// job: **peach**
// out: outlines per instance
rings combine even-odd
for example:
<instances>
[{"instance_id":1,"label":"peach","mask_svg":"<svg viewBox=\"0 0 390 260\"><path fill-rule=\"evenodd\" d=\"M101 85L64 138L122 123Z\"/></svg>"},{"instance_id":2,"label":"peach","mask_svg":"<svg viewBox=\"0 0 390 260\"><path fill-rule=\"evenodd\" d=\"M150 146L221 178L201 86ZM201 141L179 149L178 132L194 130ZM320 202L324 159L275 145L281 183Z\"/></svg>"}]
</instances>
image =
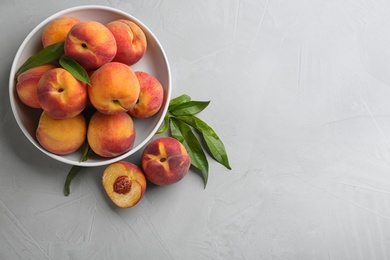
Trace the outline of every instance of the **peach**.
<instances>
[{"instance_id":1,"label":"peach","mask_svg":"<svg viewBox=\"0 0 390 260\"><path fill-rule=\"evenodd\" d=\"M43 111L41 115L39 120L38 125L36 132L36 137L38 141L42 146L42 147L48 151L59 155L63 155L71 153L75 151L83 144L86 139L87 127L86 121L82 113L74 117L62 119L56 119L50 116L47 112Z\"/></svg>"},{"instance_id":2,"label":"peach","mask_svg":"<svg viewBox=\"0 0 390 260\"><path fill-rule=\"evenodd\" d=\"M37 91L37 86L40 79L44 73L56 67L51 64L46 64L44 65L38 66L30 69L22 73L17 77L17 81L16 88L19 99L25 104L30 107L35 108L41 108L38 100Z\"/></svg>"},{"instance_id":3,"label":"peach","mask_svg":"<svg viewBox=\"0 0 390 260\"><path fill-rule=\"evenodd\" d=\"M76 24L72 27L67 36L65 41L64 48L65 55L75 60L87 70L91 70L96 69L112 60L115 56L117 51L117 47L115 39L111 32L101 23L94 21L84 21Z\"/></svg>"},{"instance_id":4,"label":"peach","mask_svg":"<svg viewBox=\"0 0 390 260\"><path fill-rule=\"evenodd\" d=\"M90 81L91 85L88 86L88 92L90 100L94 107L99 111L106 114L115 114L128 111L134 106L139 96L140 86L137 78L132 69L123 63L115 62L109 62L98 69L91 75Z\"/></svg>"},{"instance_id":5,"label":"peach","mask_svg":"<svg viewBox=\"0 0 390 260\"><path fill-rule=\"evenodd\" d=\"M135 206L139 202L143 196L146 189L146 179L143 173L139 167L129 162L125 161L121 161L110 164L106 167L103 173L102 179L102 183L105 190L107 194L114 204L119 207L123 208L127 208Z\"/></svg>"},{"instance_id":6,"label":"peach","mask_svg":"<svg viewBox=\"0 0 390 260\"><path fill-rule=\"evenodd\" d=\"M80 21L78 18L70 17L59 17L48 23L44 29L42 33L42 43L44 47L46 47L53 44L61 42L65 42L68 33L72 27Z\"/></svg>"},{"instance_id":7,"label":"peach","mask_svg":"<svg viewBox=\"0 0 390 260\"><path fill-rule=\"evenodd\" d=\"M139 118L147 118L152 116L158 112L162 106L163 100L164 91L162 86L160 82L156 78L149 74L141 71L134 72L138 79L140 86L140 93L138 99L136 103L129 111L130 115Z\"/></svg>"},{"instance_id":8,"label":"peach","mask_svg":"<svg viewBox=\"0 0 390 260\"><path fill-rule=\"evenodd\" d=\"M129 20L123 19L119 19L106 24L106 27L111 31L114 36L116 40L117 46L117 53L113 60L114 61L121 62L129 66L134 64L138 62L143 56L146 51L147 47L147 40L145 35L142 29L135 23Z\"/></svg>"},{"instance_id":9,"label":"peach","mask_svg":"<svg viewBox=\"0 0 390 260\"><path fill-rule=\"evenodd\" d=\"M91 149L97 154L103 157L114 157L129 151L133 146L135 138L135 128L131 116L126 113L122 113L113 115L109 115L96 111L90 119L87 132L87 139Z\"/></svg>"},{"instance_id":10,"label":"peach","mask_svg":"<svg viewBox=\"0 0 390 260\"><path fill-rule=\"evenodd\" d=\"M142 164L142 169L147 179L151 182L157 185L169 185L180 181L187 173L191 164L191 159L185 148L177 139L170 137L161 137L150 142L145 148L142 154L141 160Z\"/></svg>"},{"instance_id":11,"label":"peach","mask_svg":"<svg viewBox=\"0 0 390 260\"><path fill-rule=\"evenodd\" d=\"M66 70L62 68L55 68L46 72L41 78L38 83L37 88L38 101L42 109L48 113L51 116L55 118L64 118L73 117L82 112L86 105L87 101L87 93L86 84L78 80Z\"/></svg>"}]
</instances>

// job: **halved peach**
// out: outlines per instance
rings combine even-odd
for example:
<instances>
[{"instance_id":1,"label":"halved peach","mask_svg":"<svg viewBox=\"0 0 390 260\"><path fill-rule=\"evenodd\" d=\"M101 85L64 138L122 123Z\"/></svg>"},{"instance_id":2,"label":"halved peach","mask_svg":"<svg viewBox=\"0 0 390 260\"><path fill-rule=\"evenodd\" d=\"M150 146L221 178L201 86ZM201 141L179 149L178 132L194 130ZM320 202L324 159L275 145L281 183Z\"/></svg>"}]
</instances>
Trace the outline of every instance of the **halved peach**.
<instances>
[{"instance_id":1,"label":"halved peach","mask_svg":"<svg viewBox=\"0 0 390 260\"><path fill-rule=\"evenodd\" d=\"M122 208L127 208L132 207L138 203L143 196L146 189L146 179L141 169L136 165L126 161L120 161L111 164L105 168L102 178L102 183L105 190L107 194L114 204Z\"/></svg>"}]
</instances>

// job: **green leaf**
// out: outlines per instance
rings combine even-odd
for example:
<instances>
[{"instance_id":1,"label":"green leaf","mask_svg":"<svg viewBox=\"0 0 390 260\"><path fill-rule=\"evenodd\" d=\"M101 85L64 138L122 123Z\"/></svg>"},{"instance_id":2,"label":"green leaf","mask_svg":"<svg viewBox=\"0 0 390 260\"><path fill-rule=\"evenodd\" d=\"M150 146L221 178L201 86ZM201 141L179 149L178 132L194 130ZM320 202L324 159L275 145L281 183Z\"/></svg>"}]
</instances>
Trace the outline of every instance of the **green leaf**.
<instances>
[{"instance_id":1,"label":"green leaf","mask_svg":"<svg viewBox=\"0 0 390 260\"><path fill-rule=\"evenodd\" d=\"M69 196L70 192L70 185L73 179L78 175L79 171L83 168L82 166L74 165L73 165L70 170L67 176L64 186L64 194L65 196ZM82 155L80 162L86 161L88 158L88 154L90 150L90 147L88 143L87 143Z\"/></svg>"},{"instance_id":2,"label":"green leaf","mask_svg":"<svg viewBox=\"0 0 390 260\"><path fill-rule=\"evenodd\" d=\"M183 122L175 118L171 118L170 128L172 136L182 143L191 158L191 164L202 172L204 183L204 188L206 188L208 177L208 162L205 154L201 145L189 126Z\"/></svg>"},{"instance_id":3,"label":"green leaf","mask_svg":"<svg viewBox=\"0 0 390 260\"><path fill-rule=\"evenodd\" d=\"M214 130L206 123L197 117L192 115L190 116L178 116L177 118L188 124L192 126L201 133L203 137L210 152L214 158L216 160L223 165L228 169L231 169L229 163L227 154L224 145Z\"/></svg>"},{"instance_id":4,"label":"green leaf","mask_svg":"<svg viewBox=\"0 0 390 260\"><path fill-rule=\"evenodd\" d=\"M168 110L170 111L174 109L177 106L181 104L189 102L191 99L188 95L184 94L182 95L177 97L173 99L172 98L169 104Z\"/></svg>"},{"instance_id":5,"label":"green leaf","mask_svg":"<svg viewBox=\"0 0 390 260\"><path fill-rule=\"evenodd\" d=\"M69 196L70 192L70 185L72 180L77 176L79 172L83 167L75 165L73 165L68 174L66 180L64 187L64 194L65 196Z\"/></svg>"},{"instance_id":6,"label":"green leaf","mask_svg":"<svg viewBox=\"0 0 390 260\"><path fill-rule=\"evenodd\" d=\"M53 44L46 47L34 55L28 58L21 66L18 70L16 74L17 76L25 71L26 71L31 68L46 64L54 61L61 57L64 53L64 42L60 42L60 43Z\"/></svg>"},{"instance_id":7,"label":"green leaf","mask_svg":"<svg viewBox=\"0 0 390 260\"><path fill-rule=\"evenodd\" d=\"M88 154L90 150L90 147L88 143L86 143L86 146L83 152L80 162L82 162L87 161L88 157Z\"/></svg>"},{"instance_id":8,"label":"green leaf","mask_svg":"<svg viewBox=\"0 0 390 260\"><path fill-rule=\"evenodd\" d=\"M155 135L163 133L167 131L169 127L170 118L168 114L169 113L167 113L164 118L163 126L155 133Z\"/></svg>"},{"instance_id":9,"label":"green leaf","mask_svg":"<svg viewBox=\"0 0 390 260\"><path fill-rule=\"evenodd\" d=\"M64 56L60 58L59 62L61 66L69 72L77 79L89 85L90 85L90 80L88 74L84 68L77 62L74 59Z\"/></svg>"},{"instance_id":10,"label":"green leaf","mask_svg":"<svg viewBox=\"0 0 390 260\"><path fill-rule=\"evenodd\" d=\"M170 111L173 115L178 116L189 115L193 115L198 113L205 109L208 105L209 105L210 101L188 101L190 102L183 103L176 106Z\"/></svg>"}]
</instances>

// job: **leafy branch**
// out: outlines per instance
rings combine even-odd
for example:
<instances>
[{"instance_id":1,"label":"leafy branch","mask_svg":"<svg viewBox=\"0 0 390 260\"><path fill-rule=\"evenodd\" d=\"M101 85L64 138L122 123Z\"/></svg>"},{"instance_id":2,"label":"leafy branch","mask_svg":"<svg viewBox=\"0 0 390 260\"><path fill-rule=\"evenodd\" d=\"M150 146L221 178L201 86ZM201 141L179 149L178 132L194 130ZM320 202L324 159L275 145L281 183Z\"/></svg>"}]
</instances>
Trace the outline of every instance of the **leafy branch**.
<instances>
[{"instance_id":1,"label":"leafy branch","mask_svg":"<svg viewBox=\"0 0 390 260\"><path fill-rule=\"evenodd\" d=\"M213 129L205 122L195 115L204 110L209 105L210 101L192 101L188 95L184 94L175 98L170 101L167 114L165 116L163 126L155 134L160 134L170 130L170 134L184 145L191 159L191 164L202 172L204 183L204 187L206 187L208 179L209 169L208 161L205 152L205 150L218 162L228 169L231 169L226 150L223 143ZM194 132L198 133L202 137L207 149L204 148L199 139Z\"/></svg>"}]
</instances>

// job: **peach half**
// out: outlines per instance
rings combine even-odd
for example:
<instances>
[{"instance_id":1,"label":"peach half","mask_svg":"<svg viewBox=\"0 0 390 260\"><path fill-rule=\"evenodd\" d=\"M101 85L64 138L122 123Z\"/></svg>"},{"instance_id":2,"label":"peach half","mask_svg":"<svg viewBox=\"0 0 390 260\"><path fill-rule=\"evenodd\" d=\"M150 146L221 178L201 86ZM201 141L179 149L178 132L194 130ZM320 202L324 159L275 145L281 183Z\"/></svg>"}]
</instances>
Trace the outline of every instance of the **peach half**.
<instances>
[{"instance_id":1,"label":"peach half","mask_svg":"<svg viewBox=\"0 0 390 260\"><path fill-rule=\"evenodd\" d=\"M42 33L42 43L44 47L46 47L53 44L61 42L65 42L68 33L72 27L76 24L81 21L77 18L73 17L69 17L65 16L67 17L61 17L57 18L52 21L45 27L43 32Z\"/></svg>"},{"instance_id":2,"label":"peach half","mask_svg":"<svg viewBox=\"0 0 390 260\"><path fill-rule=\"evenodd\" d=\"M169 185L180 181L187 173L191 164L191 159L183 145L177 140L171 137L161 137L150 142L143 151L141 159L143 171L147 179L151 182L157 185Z\"/></svg>"},{"instance_id":3,"label":"peach half","mask_svg":"<svg viewBox=\"0 0 390 260\"><path fill-rule=\"evenodd\" d=\"M119 207L124 208L129 208L134 206L140 201L143 196L146 189L146 179L143 173L139 167L129 162L125 161L120 161L111 164L105 168L102 178L102 183L105 190L107 194L114 204Z\"/></svg>"},{"instance_id":4,"label":"peach half","mask_svg":"<svg viewBox=\"0 0 390 260\"><path fill-rule=\"evenodd\" d=\"M41 108L38 100L37 91L37 85L43 74L52 69L55 68L55 65L49 64L38 66L30 69L22 73L17 77L17 81L16 88L19 99L25 104L30 107L35 108Z\"/></svg>"},{"instance_id":5,"label":"peach half","mask_svg":"<svg viewBox=\"0 0 390 260\"><path fill-rule=\"evenodd\" d=\"M123 19L119 19L106 24L106 26L111 32L114 36L116 40L117 46L117 53L113 60L114 61L121 62L127 65L132 65L136 63L142 58L146 51L147 47L147 40L145 35L142 29L135 23L129 20Z\"/></svg>"},{"instance_id":6,"label":"peach half","mask_svg":"<svg viewBox=\"0 0 390 260\"><path fill-rule=\"evenodd\" d=\"M36 137L38 141L42 146L46 150L55 154L62 155L69 154L75 151L83 144L86 139L87 127L86 121L82 113L74 117L62 119L56 119L52 117L47 113L44 110L41 115L39 120L38 125L36 132Z\"/></svg>"},{"instance_id":7,"label":"peach half","mask_svg":"<svg viewBox=\"0 0 390 260\"><path fill-rule=\"evenodd\" d=\"M97 154L103 157L114 157L129 151L133 146L135 139L135 127L132 118L126 113L122 113L113 115L109 115L96 111L90 119L87 132L87 139L91 149Z\"/></svg>"},{"instance_id":8,"label":"peach half","mask_svg":"<svg viewBox=\"0 0 390 260\"><path fill-rule=\"evenodd\" d=\"M115 39L111 32L101 23L94 21L84 21L76 24L72 27L67 36L65 41L64 48L65 55L75 60L87 70L94 70L111 61L115 56L117 51L117 47Z\"/></svg>"},{"instance_id":9,"label":"peach half","mask_svg":"<svg viewBox=\"0 0 390 260\"><path fill-rule=\"evenodd\" d=\"M139 118L147 118L152 116L156 114L160 109L162 105L164 92L163 88L160 82L156 78L149 74L141 71L134 72L138 79L140 86L140 93L138 99L136 103L129 111L130 115Z\"/></svg>"},{"instance_id":10,"label":"peach half","mask_svg":"<svg viewBox=\"0 0 390 260\"><path fill-rule=\"evenodd\" d=\"M89 98L93 106L99 111L106 114L116 114L129 111L134 106L139 96L140 86L137 77L131 68L123 63L115 62L111 62L104 65L98 69L91 75L90 80L91 85L88 86L88 90Z\"/></svg>"},{"instance_id":11,"label":"peach half","mask_svg":"<svg viewBox=\"0 0 390 260\"><path fill-rule=\"evenodd\" d=\"M73 75L63 68L54 68L43 74L37 85L37 94L39 103L42 109L48 113L51 116L55 118L67 118L76 116L84 110L87 102L87 93L86 84L76 79Z\"/></svg>"}]
</instances>

